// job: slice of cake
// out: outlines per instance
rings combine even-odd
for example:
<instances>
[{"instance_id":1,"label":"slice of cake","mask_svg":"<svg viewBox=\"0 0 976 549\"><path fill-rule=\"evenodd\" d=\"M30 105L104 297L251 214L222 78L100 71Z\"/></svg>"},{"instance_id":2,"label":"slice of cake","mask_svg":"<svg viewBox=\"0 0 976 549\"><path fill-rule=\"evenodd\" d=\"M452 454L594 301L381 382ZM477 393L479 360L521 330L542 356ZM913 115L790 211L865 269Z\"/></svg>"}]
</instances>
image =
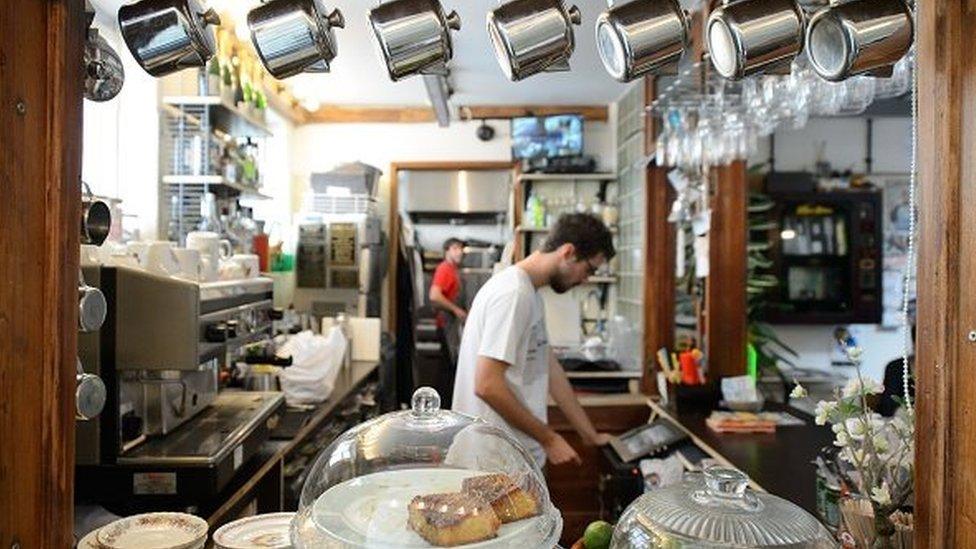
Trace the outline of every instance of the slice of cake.
<instances>
[{"instance_id":1,"label":"slice of cake","mask_svg":"<svg viewBox=\"0 0 976 549\"><path fill-rule=\"evenodd\" d=\"M513 522L540 514L540 502L536 490L524 488L514 481L507 475L501 473L493 474L468 478L462 482L462 492L470 494L490 503L494 511L503 523Z\"/></svg>"},{"instance_id":2,"label":"slice of cake","mask_svg":"<svg viewBox=\"0 0 976 549\"><path fill-rule=\"evenodd\" d=\"M486 540L496 536L501 522L489 504L473 495L461 493L419 495L413 498L409 505L409 526L428 542L436 546L454 546Z\"/></svg>"}]
</instances>

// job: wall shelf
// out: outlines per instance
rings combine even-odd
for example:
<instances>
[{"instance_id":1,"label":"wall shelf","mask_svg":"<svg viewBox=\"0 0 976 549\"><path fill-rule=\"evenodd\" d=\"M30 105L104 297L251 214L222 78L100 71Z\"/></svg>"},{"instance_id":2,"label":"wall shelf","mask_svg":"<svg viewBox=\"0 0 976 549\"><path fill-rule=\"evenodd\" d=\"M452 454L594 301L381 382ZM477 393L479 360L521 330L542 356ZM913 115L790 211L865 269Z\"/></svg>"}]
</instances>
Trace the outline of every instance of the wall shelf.
<instances>
[{"instance_id":1,"label":"wall shelf","mask_svg":"<svg viewBox=\"0 0 976 549\"><path fill-rule=\"evenodd\" d=\"M211 125L222 130L227 133L236 137L269 137L273 134L265 123L252 115L234 105L228 103L218 96L165 96L162 100L162 104L177 107L189 106L193 107L206 106L211 118Z\"/></svg>"},{"instance_id":2,"label":"wall shelf","mask_svg":"<svg viewBox=\"0 0 976 549\"><path fill-rule=\"evenodd\" d=\"M520 226L516 228L517 232L524 233L547 233L552 229L549 227ZM612 234L616 234L618 230L616 226L612 226L608 228Z\"/></svg>"},{"instance_id":3,"label":"wall shelf","mask_svg":"<svg viewBox=\"0 0 976 549\"><path fill-rule=\"evenodd\" d=\"M566 374L568 379L640 379L642 376L642 372L638 370L633 371L567 371Z\"/></svg>"},{"instance_id":4,"label":"wall shelf","mask_svg":"<svg viewBox=\"0 0 976 549\"><path fill-rule=\"evenodd\" d=\"M601 181L611 181L617 179L617 174L613 173L599 172L593 173L524 173L519 175L519 181L580 181L584 180Z\"/></svg>"},{"instance_id":5,"label":"wall shelf","mask_svg":"<svg viewBox=\"0 0 976 549\"><path fill-rule=\"evenodd\" d=\"M258 189L233 181L229 181L218 175L163 175L162 182L167 185L206 185L211 191L220 196L226 196L238 194L243 197L262 199L271 199L270 196L262 194Z\"/></svg>"}]
</instances>

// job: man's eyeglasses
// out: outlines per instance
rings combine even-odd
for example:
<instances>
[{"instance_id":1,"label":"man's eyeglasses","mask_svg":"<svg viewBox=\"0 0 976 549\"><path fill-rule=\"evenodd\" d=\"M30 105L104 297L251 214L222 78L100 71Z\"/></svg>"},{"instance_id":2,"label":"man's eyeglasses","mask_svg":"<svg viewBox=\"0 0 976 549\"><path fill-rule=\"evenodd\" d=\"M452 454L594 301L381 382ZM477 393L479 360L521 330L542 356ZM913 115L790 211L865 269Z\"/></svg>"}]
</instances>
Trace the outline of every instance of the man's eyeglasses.
<instances>
[{"instance_id":1,"label":"man's eyeglasses","mask_svg":"<svg viewBox=\"0 0 976 549\"><path fill-rule=\"evenodd\" d=\"M599 265L594 265L591 260L585 259L579 259L578 261L587 263L587 272L588 276L594 276L599 268Z\"/></svg>"}]
</instances>

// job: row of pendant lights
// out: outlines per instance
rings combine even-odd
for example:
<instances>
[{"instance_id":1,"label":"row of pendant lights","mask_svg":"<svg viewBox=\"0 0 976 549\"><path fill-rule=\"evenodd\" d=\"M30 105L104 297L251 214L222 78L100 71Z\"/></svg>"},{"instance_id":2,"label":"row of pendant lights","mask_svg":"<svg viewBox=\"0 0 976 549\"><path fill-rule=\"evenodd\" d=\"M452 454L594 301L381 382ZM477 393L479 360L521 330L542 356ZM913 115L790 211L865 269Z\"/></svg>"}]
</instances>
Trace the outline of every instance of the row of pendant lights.
<instances>
[{"instance_id":1,"label":"row of pendant lights","mask_svg":"<svg viewBox=\"0 0 976 549\"><path fill-rule=\"evenodd\" d=\"M732 80L788 69L790 62L805 49L816 72L826 80L837 81L865 72L881 76L909 51L913 38L912 12L905 0L836 0L809 18L797 0L727 0L712 11L706 23L705 38L713 67L721 76ZM688 46L690 33L689 16L676 0L632 0L614 6L611 0L609 8L596 19L597 50L607 72L622 83L650 74L672 73ZM582 23L580 10L559 0L511 0L487 12L487 24L492 46L503 73L514 82L539 73L569 70L569 59L575 47L574 28ZM346 25L340 10L327 11L321 0L269 0L249 11L247 20L253 44L267 71L280 80L303 72L327 72L338 51L334 30ZM159 76L192 66L203 66L213 54L214 40L209 25L219 24L219 18L196 0L140 0L119 9L120 30L131 52L150 74ZM367 12L371 28L392 81L419 74L445 74L453 54L452 33L462 25L457 12L446 13L438 0L388 0Z\"/></svg>"}]
</instances>

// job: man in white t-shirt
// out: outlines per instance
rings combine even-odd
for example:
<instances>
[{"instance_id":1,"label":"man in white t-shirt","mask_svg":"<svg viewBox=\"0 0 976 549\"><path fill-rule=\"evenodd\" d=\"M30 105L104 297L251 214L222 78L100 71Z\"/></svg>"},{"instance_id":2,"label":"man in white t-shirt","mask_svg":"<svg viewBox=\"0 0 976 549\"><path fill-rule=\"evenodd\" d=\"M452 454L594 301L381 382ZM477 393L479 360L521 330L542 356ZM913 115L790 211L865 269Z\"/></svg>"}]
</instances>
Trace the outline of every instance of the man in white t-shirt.
<instances>
[{"instance_id":1,"label":"man in white t-shirt","mask_svg":"<svg viewBox=\"0 0 976 549\"><path fill-rule=\"evenodd\" d=\"M452 406L454 410L478 416L511 432L533 456L541 467L547 459L554 464L580 461L578 454L563 438L547 425L547 403L550 395L586 444L601 445L608 443L609 436L596 431L577 399L562 367L554 357L548 345L542 299L537 290L547 285L557 293L563 293L582 283L615 254L610 231L600 220L589 214L563 215L551 230L543 248L493 276L478 292L469 311L460 347Z\"/></svg>"}]
</instances>

